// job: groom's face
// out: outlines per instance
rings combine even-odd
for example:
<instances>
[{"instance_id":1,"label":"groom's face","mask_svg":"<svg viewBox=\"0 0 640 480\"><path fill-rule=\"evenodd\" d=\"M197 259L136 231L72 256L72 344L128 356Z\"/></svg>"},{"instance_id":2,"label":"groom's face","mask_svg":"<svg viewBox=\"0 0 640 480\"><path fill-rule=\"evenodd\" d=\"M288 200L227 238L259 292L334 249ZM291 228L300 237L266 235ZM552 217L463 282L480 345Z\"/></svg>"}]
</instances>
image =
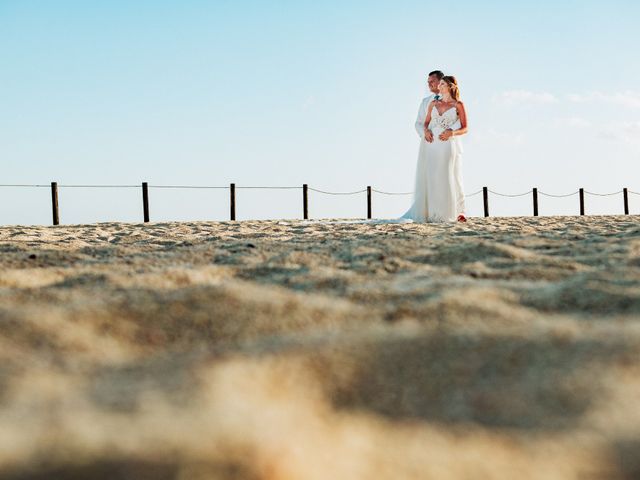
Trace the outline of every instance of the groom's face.
<instances>
[{"instance_id":1,"label":"groom's face","mask_svg":"<svg viewBox=\"0 0 640 480\"><path fill-rule=\"evenodd\" d=\"M438 84L439 86L440 79L435 75L430 75L427 82L428 84L428 88L429 88L431 92L436 94L439 93Z\"/></svg>"}]
</instances>

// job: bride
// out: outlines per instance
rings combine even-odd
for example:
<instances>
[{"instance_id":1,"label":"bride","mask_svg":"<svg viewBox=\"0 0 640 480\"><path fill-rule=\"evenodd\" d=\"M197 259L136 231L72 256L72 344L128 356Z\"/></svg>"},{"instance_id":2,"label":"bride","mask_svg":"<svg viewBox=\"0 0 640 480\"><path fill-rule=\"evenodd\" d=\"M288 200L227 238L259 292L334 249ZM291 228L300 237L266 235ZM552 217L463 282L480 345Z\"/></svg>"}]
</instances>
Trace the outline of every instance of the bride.
<instances>
[{"instance_id":1,"label":"bride","mask_svg":"<svg viewBox=\"0 0 640 480\"><path fill-rule=\"evenodd\" d=\"M424 136L420 144L412 206L400 219L418 222L466 222L464 199L459 169L462 151L462 146L459 137L467 132L467 120L464 105L459 99L460 95L456 79L452 76L444 76L439 83L439 96L429 104L424 127Z\"/></svg>"}]
</instances>

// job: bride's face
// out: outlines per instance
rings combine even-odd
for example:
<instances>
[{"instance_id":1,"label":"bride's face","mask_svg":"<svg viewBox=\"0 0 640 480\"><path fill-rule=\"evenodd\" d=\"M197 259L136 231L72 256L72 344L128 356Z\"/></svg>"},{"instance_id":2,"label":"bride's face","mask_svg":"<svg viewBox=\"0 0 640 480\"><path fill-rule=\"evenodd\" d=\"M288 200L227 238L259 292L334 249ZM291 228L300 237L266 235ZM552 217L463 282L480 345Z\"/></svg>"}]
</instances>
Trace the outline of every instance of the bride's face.
<instances>
[{"instance_id":1,"label":"bride's face","mask_svg":"<svg viewBox=\"0 0 640 480\"><path fill-rule=\"evenodd\" d=\"M440 95L448 94L450 93L450 89L448 84L443 80L440 80L438 87Z\"/></svg>"}]
</instances>

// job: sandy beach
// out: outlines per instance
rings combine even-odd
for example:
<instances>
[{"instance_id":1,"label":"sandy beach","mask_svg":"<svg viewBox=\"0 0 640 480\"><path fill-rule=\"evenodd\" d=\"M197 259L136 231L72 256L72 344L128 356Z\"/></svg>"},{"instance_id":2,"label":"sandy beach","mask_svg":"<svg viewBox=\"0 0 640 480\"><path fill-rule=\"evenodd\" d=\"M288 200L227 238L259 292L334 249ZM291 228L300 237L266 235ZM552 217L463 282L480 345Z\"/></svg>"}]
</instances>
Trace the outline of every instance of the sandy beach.
<instances>
[{"instance_id":1,"label":"sandy beach","mask_svg":"<svg viewBox=\"0 0 640 480\"><path fill-rule=\"evenodd\" d=\"M470 218L468 224L364 224L287 220L231 222L107 223L84 225L0 227L0 479L245 479L266 480L321 479L639 479L640 475L640 217L636 216Z\"/></svg>"}]
</instances>

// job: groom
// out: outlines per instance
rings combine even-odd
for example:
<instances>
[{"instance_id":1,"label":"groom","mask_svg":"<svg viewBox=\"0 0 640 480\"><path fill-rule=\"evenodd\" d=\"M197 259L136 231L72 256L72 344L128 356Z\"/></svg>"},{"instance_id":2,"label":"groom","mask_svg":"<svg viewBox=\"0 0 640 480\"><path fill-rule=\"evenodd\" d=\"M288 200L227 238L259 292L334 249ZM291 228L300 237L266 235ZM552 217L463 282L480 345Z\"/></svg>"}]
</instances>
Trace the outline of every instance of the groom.
<instances>
[{"instance_id":1,"label":"groom","mask_svg":"<svg viewBox=\"0 0 640 480\"><path fill-rule=\"evenodd\" d=\"M437 98L439 94L439 90L438 86L440 81L443 78L444 74L441 70L436 70L429 73L427 80L427 85L431 93L432 94L426 96L421 102L415 124L416 131L421 139L425 139L425 128L424 124L426 117L429 103Z\"/></svg>"},{"instance_id":2,"label":"groom","mask_svg":"<svg viewBox=\"0 0 640 480\"><path fill-rule=\"evenodd\" d=\"M427 84L431 94L426 96L421 102L415 124L415 128L422 141L425 141L425 127L424 123L426 118L428 106L433 100L437 100L439 97L439 90L438 86L440 81L444 76L443 72L439 70L435 70L430 72L427 79ZM455 162L453 171L454 175L454 182L456 190L456 197L459 199L464 197L464 193L462 189L462 181L461 174L458 162ZM461 211L457 218L458 222L466 222L466 217Z\"/></svg>"}]
</instances>

